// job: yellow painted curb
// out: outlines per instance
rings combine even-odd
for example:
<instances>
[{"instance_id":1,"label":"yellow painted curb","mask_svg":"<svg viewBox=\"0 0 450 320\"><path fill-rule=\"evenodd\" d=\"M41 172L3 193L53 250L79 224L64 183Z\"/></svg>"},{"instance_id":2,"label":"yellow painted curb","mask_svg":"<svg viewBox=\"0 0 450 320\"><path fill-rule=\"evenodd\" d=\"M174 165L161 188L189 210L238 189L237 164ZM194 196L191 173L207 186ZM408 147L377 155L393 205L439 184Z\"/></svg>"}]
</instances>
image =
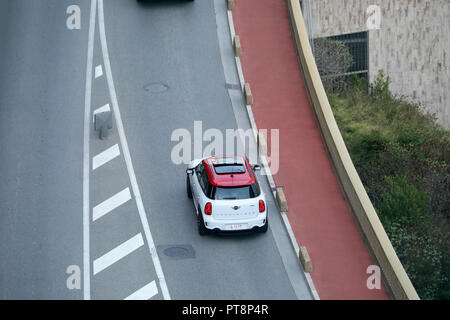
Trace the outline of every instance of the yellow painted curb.
<instances>
[{"instance_id":1,"label":"yellow painted curb","mask_svg":"<svg viewBox=\"0 0 450 320\"><path fill-rule=\"evenodd\" d=\"M248 105L253 105L253 96L250 88L250 84L249 83L245 83L244 88L244 92L247 106Z\"/></svg>"},{"instance_id":2,"label":"yellow painted curb","mask_svg":"<svg viewBox=\"0 0 450 320\"><path fill-rule=\"evenodd\" d=\"M301 246L299 252L299 258L304 269L304 271L309 273L313 272L313 267L312 262L306 248L307 247Z\"/></svg>"},{"instance_id":3,"label":"yellow painted curb","mask_svg":"<svg viewBox=\"0 0 450 320\"><path fill-rule=\"evenodd\" d=\"M267 156L268 151L267 144L267 143L264 135L262 131L258 132L258 145L259 155L262 156Z\"/></svg>"},{"instance_id":4,"label":"yellow painted curb","mask_svg":"<svg viewBox=\"0 0 450 320\"><path fill-rule=\"evenodd\" d=\"M285 196L284 191L282 187L277 187L276 190L276 198L279 208L281 212L288 212L288 208L287 201Z\"/></svg>"},{"instance_id":5,"label":"yellow painted curb","mask_svg":"<svg viewBox=\"0 0 450 320\"><path fill-rule=\"evenodd\" d=\"M310 98L311 104L317 117L322 135L347 201L358 221L362 231L369 244L371 251L376 258L384 277L386 286L395 299L420 299L397 255L388 237L370 200L350 157L336 122L320 77L311 49L306 28L298 0L287 0L294 40L297 48L299 62L302 69L306 87Z\"/></svg>"},{"instance_id":6,"label":"yellow painted curb","mask_svg":"<svg viewBox=\"0 0 450 320\"><path fill-rule=\"evenodd\" d=\"M227 2L228 10L233 11L235 7L235 1L233 0L227 0Z\"/></svg>"},{"instance_id":7,"label":"yellow painted curb","mask_svg":"<svg viewBox=\"0 0 450 320\"><path fill-rule=\"evenodd\" d=\"M239 36L237 35L235 35L233 41L233 45L236 58L237 57L241 57L242 55L242 49Z\"/></svg>"}]
</instances>

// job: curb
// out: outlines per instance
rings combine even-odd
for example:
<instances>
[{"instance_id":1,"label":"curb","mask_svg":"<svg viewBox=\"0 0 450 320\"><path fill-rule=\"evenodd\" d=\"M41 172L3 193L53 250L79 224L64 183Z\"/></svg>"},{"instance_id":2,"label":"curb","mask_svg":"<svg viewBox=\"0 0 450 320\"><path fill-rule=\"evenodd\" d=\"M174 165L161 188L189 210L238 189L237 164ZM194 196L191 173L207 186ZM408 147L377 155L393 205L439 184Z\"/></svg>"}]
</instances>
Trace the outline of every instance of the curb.
<instances>
[{"instance_id":1,"label":"curb","mask_svg":"<svg viewBox=\"0 0 450 320\"><path fill-rule=\"evenodd\" d=\"M312 262L307 251L306 247L302 246L301 248L300 246L299 257L305 271L306 272L310 273L313 271L313 267Z\"/></svg>"},{"instance_id":2,"label":"curb","mask_svg":"<svg viewBox=\"0 0 450 320\"><path fill-rule=\"evenodd\" d=\"M235 35L233 41L233 45L236 58L237 57L241 57L242 55L242 47L240 41L240 39L238 35Z\"/></svg>"},{"instance_id":3,"label":"curb","mask_svg":"<svg viewBox=\"0 0 450 320\"><path fill-rule=\"evenodd\" d=\"M268 149L266 140L264 135L263 132L258 132L258 141L257 139L258 153L260 155L267 156L268 152Z\"/></svg>"},{"instance_id":4,"label":"curb","mask_svg":"<svg viewBox=\"0 0 450 320\"><path fill-rule=\"evenodd\" d=\"M283 212L288 213L289 210L288 209L287 201L284 192L284 187L276 187L276 198L280 211Z\"/></svg>"},{"instance_id":5,"label":"curb","mask_svg":"<svg viewBox=\"0 0 450 320\"><path fill-rule=\"evenodd\" d=\"M233 0L227 0L227 4L228 10L232 11L233 9L234 11L235 5L235 1Z\"/></svg>"},{"instance_id":6,"label":"curb","mask_svg":"<svg viewBox=\"0 0 450 320\"><path fill-rule=\"evenodd\" d=\"M296 239L289 221L285 212L281 211L280 213L285 229L288 234L293 250L300 261L300 248ZM275 199L277 198L276 186L267 161L267 145L265 144L266 150L265 154L258 153L264 169L264 171ZM246 108L255 140L258 142L258 147L266 142L263 135L264 142L260 141L257 127L251 107L246 98L247 104ZM232 11L235 7L234 0L228 0L228 12L227 10L229 28L230 28L231 40L233 43L236 35L233 20ZM321 300L315 287L312 279L310 273L305 271L302 264L301 266L313 300ZM239 55L235 59L242 91L246 97L246 85L248 85L248 90L250 90L249 84L245 82L243 74L242 66ZM230 2L232 2L232 9L230 9ZM252 97L252 104L253 102L253 95Z\"/></svg>"},{"instance_id":7,"label":"curb","mask_svg":"<svg viewBox=\"0 0 450 320\"><path fill-rule=\"evenodd\" d=\"M250 85L249 83L245 83L244 88L244 93L246 101L246 104L251 106L252 104L253 106L253 96L251 90Z\"/></svg>"}]
</instances>

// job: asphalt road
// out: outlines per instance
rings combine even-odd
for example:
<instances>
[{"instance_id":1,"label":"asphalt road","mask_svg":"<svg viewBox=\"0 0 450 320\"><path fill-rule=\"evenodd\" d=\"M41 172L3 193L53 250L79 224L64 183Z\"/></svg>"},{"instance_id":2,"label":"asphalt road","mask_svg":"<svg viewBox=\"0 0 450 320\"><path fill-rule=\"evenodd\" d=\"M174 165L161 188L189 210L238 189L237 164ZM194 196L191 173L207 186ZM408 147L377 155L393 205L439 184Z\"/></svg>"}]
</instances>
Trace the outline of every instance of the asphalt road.
<instances>
[{"instance_id":1,"label":"asphalt road","mask_svg":"<svg viewBox=\"0 0 450 320\"><path fill-rule=\"evenodd\" d=\"M85 75L79 68L86 65L87 29L71 32L66 27L66 8L70 2L57 0L36 1L22 0L0 0L0 7L0 190L0 299L43 299L50 298L81 299L83 294L78 290L68 291L66 285L66 270L69 265L80 265L82 258L82 185L83 107ZM87 24L87 16L82 16L82 23Z\"/></svg>"},{"instance_id":2,"label":"asphalt road","mask_svg":"<svg viewBox=\"0 0 450 320\"><path fill-rule=\"evenodd\" d=\"M230 42L224 1L198 0L194 2L176 1L151 1L143 3L126 0L104 1L97 11L92 50L92 68L100 67L102 72L91 78L90 112L109 103L114 116L114 126L107 140L99 140L93 129L92 122L88 121L89 179L89 220L83 220L83 178L83 159L86 155L83 134L85 127L86 54L89 50L90 1L81 1L82 29L69 31L65 26L69 1L0 0L0 175L3 181L0 190L0 299L22 298L37 299L86 299L86 290L68 290L66 269L69 265L86 266L82 257L89 256L89 296L93 299L121 299L148 285L155 285L151 298L164 299L164 282L171 299L311 299L310 295L264 177L259 177L268 198L271 226L266 234L199 237L196 228L194 208L185 191L185 165L176 165L171 160L171 152L176 143L170 140L174 130L184 128L193 133L194 121L202 121L203 132L210 128L224 130L249 127L242 95L236 88L238 79ZM123 191L130 194L119 206L96 219L93 214L101 203ZM96 169L91 158L114 146L121 152L115 158ZM123 255L125 242L135 247ZM87 231L90 245L82 247ZM107 37L102 39L102 23Z\"/></svg>"}]
</instances>

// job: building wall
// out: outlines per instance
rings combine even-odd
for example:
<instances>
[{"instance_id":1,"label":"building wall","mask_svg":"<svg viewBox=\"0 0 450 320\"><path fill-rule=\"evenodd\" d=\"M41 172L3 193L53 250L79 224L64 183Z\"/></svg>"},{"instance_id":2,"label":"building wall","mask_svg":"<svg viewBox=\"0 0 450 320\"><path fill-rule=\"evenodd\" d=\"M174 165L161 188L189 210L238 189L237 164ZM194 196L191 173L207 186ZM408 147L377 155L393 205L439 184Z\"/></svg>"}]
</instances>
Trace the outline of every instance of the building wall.
<instances>
[{"instance_id":1,"label":"building wall","mask_svg":"<svg viewBox=\"0 0 450 320\"><path fill-rule=\"evenodd\" d=\"M371 5L378 5L381 10L381 20L380 29L369 30L369 77L372 82L376 77L378 70L383 69L392 80L391 89L394 93L407 96L411 101L421 103L425 112L435 113L439 123L450 130L449 81L450 25L449 0L310 0L313 25L313 37L323 37L364 31L368 31L367 20L373 14L367 14L366 10Z\"/></svg>"}]
</instances>

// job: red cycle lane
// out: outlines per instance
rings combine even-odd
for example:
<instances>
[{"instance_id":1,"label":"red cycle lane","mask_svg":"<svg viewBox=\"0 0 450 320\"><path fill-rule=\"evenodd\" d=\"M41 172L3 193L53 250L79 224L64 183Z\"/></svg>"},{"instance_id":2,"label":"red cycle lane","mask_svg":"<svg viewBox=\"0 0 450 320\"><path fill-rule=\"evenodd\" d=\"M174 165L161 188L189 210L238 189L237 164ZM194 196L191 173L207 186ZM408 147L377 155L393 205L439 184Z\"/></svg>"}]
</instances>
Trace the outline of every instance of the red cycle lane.
<instances>
[{"instance_id":1,"label":"red cycle lane","mask_svg":"<svg viewBox=\"0 0 450 320\"><path fill-rule=\"evenodd\" d=\"M277 186L285 186L285 193L289 207L288 217L299 245L306 246L312 261L314 269L311 275L321 299L388 299L385 288L371 290L366 287L367 280L370 275L366 273L367 267L373 263L354 222L328 158L307 96L290 30L290 22L285 0L237 0L233 15L236 32L240 37L243 53L241 60L245 78L251 85L254 101L252 108L258 128L279 129L280 137L279 171L273 176ZM268 140L270 152L270 134Z\"/></svg>"}]
</instances>

